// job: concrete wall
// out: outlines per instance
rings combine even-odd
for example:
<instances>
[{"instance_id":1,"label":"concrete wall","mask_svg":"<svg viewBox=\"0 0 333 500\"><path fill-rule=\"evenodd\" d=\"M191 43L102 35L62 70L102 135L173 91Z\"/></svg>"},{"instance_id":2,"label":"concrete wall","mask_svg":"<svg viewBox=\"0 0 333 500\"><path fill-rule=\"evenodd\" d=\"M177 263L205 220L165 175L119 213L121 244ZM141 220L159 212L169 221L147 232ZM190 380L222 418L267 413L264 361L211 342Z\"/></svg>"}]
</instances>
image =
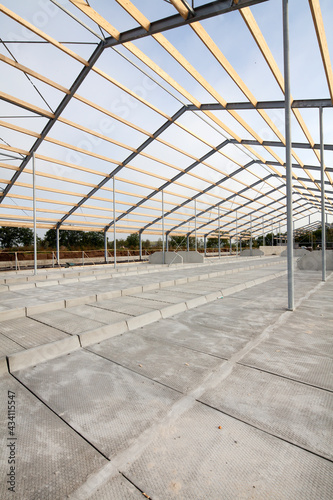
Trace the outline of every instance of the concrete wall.
<instances>
[{"instance_id":1,"label":"concrete wall","mask_svg":"<svg viewBox=\"0 0 333 500\"><path fill-rule=\"evenodd\" d=\"M183 260L182 256L175 252L165 252L165 264L182 264ZM149 263L152 264L163 264L163 252L154 252L153 254L149 255Z\"/></svg>"},{"instance_id":2,"label":"concrete wall","mask_svg":"<svg viewBox=\"0 0 333 500\"><path fill-rule=\"evenodd\" d=\"M311 270L320 271L322 268L322 251L317 251L309 252L298 259L297 263L297 267L302 270ZM333 250L326 250L326 269L332 271L333 269Z\"/></svg>"},{"instance_id":3,"label":"concrete wall","mask_svg":"<svg viewBox=\"0 0 333 500\"><path fill-rule=\"evenodd\" d=\"M264 252L256 248L253 248L252 251L252 256L260 256L264 255ZM251 250L249 249L245 249L247 250L243 250L240 252L240 256L251 256Z\"/></svg>"},{"instance_id":4,"label":"concrete wall","mask_svg":"<svg viewBox=\"0 0 333 500\"><path fill-rule=\"evenodd\" d=\"M196 251L188 251L190 252L184 251L180 251L176 253L181 256L183 259L183 263L203 263L204 261L204 255Z\"/></svg>"},{"instance_id":5,"label":"concrete wall","mask_svg":"<svg viewBox=\"0 0 333 500\"><path fill-rule=\"evenodd\" d=\"M310 250L298 248L293 250L294 257L302 257L303 255L307 255L312 252L308 251ZM283 257L287 257L287 250L286 250L280 255Z\"/></svg>"},{"instance_id":6,"label":"concrete wall","mask_svg":"<svg viewBox=\"0 0 333 500\"><path fill-rule=\"evenodd\" d=\"M277 245L279 246L273 246L273 248L270 244L270 246L260 246L259 249L263 252L265 256L276 255L281 255L281 253L287 249L287 246Z\"/></svg>"}]
</instances>

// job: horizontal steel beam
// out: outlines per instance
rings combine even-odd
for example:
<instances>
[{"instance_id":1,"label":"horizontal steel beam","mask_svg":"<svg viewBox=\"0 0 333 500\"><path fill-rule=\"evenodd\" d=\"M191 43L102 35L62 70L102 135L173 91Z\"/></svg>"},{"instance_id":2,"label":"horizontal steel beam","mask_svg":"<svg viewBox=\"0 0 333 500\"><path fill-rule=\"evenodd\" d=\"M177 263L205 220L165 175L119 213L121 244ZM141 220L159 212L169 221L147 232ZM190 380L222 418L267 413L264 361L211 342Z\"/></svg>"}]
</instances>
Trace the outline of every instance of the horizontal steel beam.
<instances>
[{"instance_id":1,"label":"horizontal steel beam","mask_svg":"<svg viewBox=\"0 0 333 500\"><path fill-rule=\"evenodd\" d=\"M187 106L188 111L201 111L208 110L212 111L223 110L243 110L266 109L284 109L285 104L285 100L274 100L272 101L258 101L255 106L250 102L237 102L227 103L225 107L221 104L217 103L207 103L201 104L199 108L193 104ZM309 99L307 100L294 100L291 105L291 108L312 108L329 107L333 107L332 101L329 99Z\"/></svg>"},{"instance_id":2,"label":"horizontal steel beam","mask_svg":"<svg viewBox=\"0 0 333 500\"><path fill-rule=\"evenodd\" d=\"M321 167L319 166L308 165L304 165L303 168L301 165L293 163L292 166L292 168L296 168L304 170L309 170L320 171ZM275 162L269 161L269 164L273 166L283 166L285 167L285 163L282 164L282 165L278 162ZM325 171L329 172L333 172L333 167L325 167ZM256 160L257 163L261 164L263 163L259 160ZM278 174L274 174L276 177L281 178ZM308 182L311 179L307 179ZM285 178L285 176L281 176L284 178Z\"/></svg>"},{"instance_id":3,"label":"horizontal steel beam","mask_svg":"<svg viewBox=\"0 0 333 500\"><path fill-rule=\"evenodd\" d=\"M128 31L121 33L118 40L112 37L106 37L106 47L120 45L126 42L132 41L180 27L199 21L220 15L246 7L251 6L268 1L266 0L238 0L237 2L234 0L219 0L200 6L195 9L193 15L186 20L179 14L174 15L151 23L148 31L142 27L132 29Z\"/></svg>"},{"instance_id":4,"label":"horizontal steel beam","mask_svg":"<svg viewBox=\"0 0 333 500\"><path fill-rule=\"evenodd\" d=\"M285 148L285 146L282 142L278 141L264 141L261 143L255 140L242 139L240 143L235 139L229 139L230 143L235 144L243 144L255 146L281 147ZM320 144L316 143L313 147L308 143L294 142L292 144L292 148L299 149L320 149ZM324 150L333 150L333 144L324 144Z\"/></svg>"}]
</instances>

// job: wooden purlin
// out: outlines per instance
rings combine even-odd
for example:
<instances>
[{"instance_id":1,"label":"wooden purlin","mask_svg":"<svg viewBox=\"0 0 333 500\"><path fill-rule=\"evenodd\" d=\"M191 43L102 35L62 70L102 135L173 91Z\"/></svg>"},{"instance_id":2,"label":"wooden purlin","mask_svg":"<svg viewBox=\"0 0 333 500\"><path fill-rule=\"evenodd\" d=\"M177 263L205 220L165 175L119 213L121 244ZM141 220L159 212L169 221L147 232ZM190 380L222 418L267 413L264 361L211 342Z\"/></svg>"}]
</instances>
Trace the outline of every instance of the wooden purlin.
<instances>
[{"instance_id":1,"label":"wooden purlin","mask_svg":"<svg viewBox=\"0 0 333 500\"><path fill-rule=\"evenodd\" d=\"M45 33L41 30L18 15L0 3L0 14L1 12L9 17L26 28L30 31L34 33L41 38L45 40L72 58L76 60L87 67L90 64L86 60L50 36Z\"/></svg>"},{"instance_id":2,"label":"wooden purlin","mask_svg":"<svg viewBox=\"0 0 333 500\"><path fill-rule=\"evenodd\" d=\"M333 73L327 42L323 20L319 0L309 0L309 3L316 32L325 72L328 86L332 102L333 104Z\"/></svg>"},{"instance_id":3,"label":"wooden purlin","mask_svg":"<svg viewBox=\"0 0 333 500\"><path fill-rule=\"evenodd\" d=\"M85 167L72 164L68 163L41 155L36 153L35 157L44 161L47 161L71 168L102 176L105 177L105 173L90 169ZM39 134L23 128L4 122L0 120L0 125L4 126L19 132L36 137L40 137ZM161 180L167 181L170 180L166 178L157 174L152 173L127 164L126 168L138 171L146 175L158 177ZM45 141L52 142L61 146L67 147L67 144L55 140L49 137L45 137ZM229 175L222 171L207 164L210 168L214 169L219 175L223 175L229 178ZM191 172L187 174L194 177L207 183L206 179ZM174 183L190 189L195 189L190 186L183 184L177 181ZM240 184L248 187L248 185L242 181L236 179L232 179L236 182ZM174 168L179 171L185 171L170 164L169 164L170 167ZM89 154L89 152L82 150L80 152ZM145 156L150 157L149 154ZM113 160L108 159L109 162ZM101 134L100 137L104 138ZM160 161L158 158L156 161ZM87 131L90 129L86 129Z\"/></svg>"},{"instance_id":4,"label":"wooden purlin","mask_svg":"<svg viewBox=\"0 0 333 500\"><path fill-rule=\"evenodd\" d=\"M38 107L32 104L10 95L1 91L0 92L0 99L10 103L37 114L47 118L54 118L54 114L51 112Z\"/></svg>"},{"instance_id":5,"label":"wooden purlin","mask_svg":"<svg viewBox=\"0 0 333 500\"><path fill-rule=\"evenodd\" d=\"M82 3L82 0L81 1L80 3ZM72 3L74 3L73 1ZM77 1L76 3L78 3ZM191 187L190 189L192 189Z\"/></svg>"},{"instance_id":6,"label":"wooden purlin","mask_svg":"<svg viewBox=\"0 0 333 500\"><path fill-rule=\"evenodd\" d=\"M161 33L152 36L187 72L200 83L199 84L206 90L225 108L227 103L215 90L184 57ZM129 0L116 0L132 17L136 18L137 22L143 26L141 17L135 17L137 9L132 9L133 5ZM239 114L231 110L227 111L254 137L260 142L263 142L261 138L251 129L245 121L241 118ZM281 159L273 152L271 148L264 146L267 151L271 154L273 153L273 157L282 165L283 163ZM251 147L245 146L250 152L260 159L259 155ZM266 162L267 166L280 176L279 172ZM236 79L241 86L241 91L244 86L240 81L239 77ZM273 126L273 130L277 129L267 116L269 124L270 121ZM313 194L305 184L304 187L313 196ZM210 116L214 116L214 114L206 111L205 114L209 114ZM149 23L148 19L146 19L145 23ZM297 179L297 177L293 172L293 176ZM236 139L241 143L240 138ZM249 91L247 91L247 92L249 96ZM235 76L234 71L233 74Z\"/></svg>"},{"instance_id":7,"label":"wooden purlin","mask_svg":"<svg viewBox=\"0 0 333 500\"><path fill-rule=\"evenodd\" d=\"M101 134L97 134L93 131L89 131L89 129L82 127L67 120L60 117L59 120L72 126L74 126L73 125L82 130L84 128L87 133L91 132L98 136L102 138L104 138ZM66 147L65 143L60 143L60 141L56 142L56 141L51 139L47 137L43 140L56 143L57 144ZM179 126L185 130L187 132L195 136L197 139L202 141L202 139L194 134L191 133L188 129L184 127L179 124ZM36 137L40 137L40 135L36 133L30 132L25 129L24 132L28 134L28 135L32 135ZM104 175L104 174L87 169L82 168L78 168L84 171L90 171L90 173L95 173L98 175ZM23 130L18 127L15 129L13 125L12 128L18 131L22 131L23 132ZM34 73L31 69L25 68L29 70L29 74L34 74ZM212 148L213 148L213 146L205 141L206 144ZM19 69L24 70L24 66L17 69ZM57 86L58 85L53 82L53 86ZM41 80L42 79L43 79L42 75L39 75ZM111 143L113 141L109 139ZM132 150L134 149L132 148L128 148ZM149 157L149 154L145 156ZM189 175L195 175L193 174L189 173L191 174ZM223 152L220 153L223 154ZM230 156L229 159L231 159ZM274 152L273 155L274 157ZM74 168L76 167L71 167Z\"/></svg>"},{"instance_id":8,"label":"wooden purlin","mask_svg":"<svg viewBox=\"0 0 333 500\"><path fill-rule=\"evenodd\" d=\"M170 2L177 10L181 16L185 19L187 19L189 15L189 11L188 9L181 0L170 0ZM115 0L117 1L119 0Z\"/></svg>"},{"instance_id":9,"label":"wooden purlin","mask_svg":"<svg viewBox=\"0 0 333 500\"><path fill-rule=\"evenodd\" d=\"M121 33L115 28L107 21L84 0L68 0L84 13L97 24L102 27L105 31L118 40Z\"/></svg>"},{"instance_id":10,"label":"wooden purlin","mask_svg":"<svg viewBox=\"0 0 333 500\"><path fill-rule=\"evenodd\" d=\"M60 91L64 93L69 94L70 90L55 82L25 66L2 54L0 54L0 61L5 63L27 74Z\"/></svg>"},{"instance_id":11,"label":"wooden purlin","mask_svg":"<svg viewBox=\"0 0 333 500\"><path fill-rule=\"evenodd\" d=\"M270 167L273 171L279 175L281 175L275 168L270 165L261 157L257 154L255 150L254 150L248 146L245 146L248 150L258 158L260 159ZM208 111L203 112L212 119L220 126L225 129L223 126L222 122L216 118L214 114ZM145 55L146 62L149 62L150 67L156 72L157 71L161 69L159 67L148 58ZM132 2L127 1L125 2L117 2L119 3L126 9L124 10L129 10L134 5L130 3ZM149 22L147 18L143 20L142 16L141 16L136 19L140 24L148 26ZM228 130L232 137L233 137L240 142L241 140L239 137L232 133L232 132L229 128ZM134 18L137 14L137 9L132 9L131 13L130 13ZM130 43L128 43L123 45L130 49L135 46L134 45ZM225 106L226 102L221 98L219 99L221 100L217 99L221 104ZM281 165L282 161L282 160L275 155L273 156L278 160ZM134 55L140 55L141 50L140 52L137 48L136 50L136 54ZM198 74L199 80L203 78L196 71L196 74ZM76 1L76 5L79 9L81 7L79 6ZM184 58L185 64L185 65L190 63L188 63ZM171 82L170 81L170 76L169 79L168 83L173 83ZM179 85L176 90L180 90ZM215 93L215 92L212 86L213 94ZM163 78L162 74L158 73ZM154 35L154 37L158 36L159 35ZM165 40L166 40L164 36L163 38ZM240 117L238 118L242 121ZM207 85L209 85L208 83L207 81ZM205 86L204 84L204 88L206 88ZM170 45L172 48L171 44Z\"/></svg>"},{"instance_id":12,"label":"wooden purlin","mask_svg":"<svg viewBox=\"0 0 333 500\"><path fill-rule=\"evenodd\" d=\"M229 75L253 106L256 106L257 100L250 91L234 69L211 38L203 28L200 23L192 23L191 27L215 58ZM283 144L285 144L285 140L283 136L264 110L257 110L262 117ZM269 147L265 146L265 148L282 166L282 161L279 156L275 154L273 150ZM262 144L262 139L256 134L251 133L252 137L257 137L258 142ZM294 157L298 162L299 159L293 150L292 153ZM305 170L309 177L314 181L314 178ZM246 124L244 122L242 127L246 128ZM313 194L310 189L307 188L310 194ZM303 166L302 161L299 165ZM238 118L233 115L236 119ZM231 114L235 112L230 112ZM307 186L301 184L305 187Z\"/></svg>"},{"instance_id":13,"label":"wooden purlin","mask_svg":"<svg viewBox=\"0 0 333 500\"><path fill-rule=\"evenodd\" d=\"M249 7L247 7L239 10L243 19L268 65L281 90L284 95L284 79L280 70L255 19ZM307 127L299 109L295 108L291 109L312 149L314 145L314 141ZM313 150L319 162L320 162L320 156L318 150ZM332 180L328 172L326 172L327 177L332 185ZM308 170L304 169L308 176L311 178ZM331 96L333 103L333 92ZM312 0L309 0L311 6ZM292 96L291 99L293 101ZM333 83L333 76L332 81Z\"/></svg>"}]
</instances>

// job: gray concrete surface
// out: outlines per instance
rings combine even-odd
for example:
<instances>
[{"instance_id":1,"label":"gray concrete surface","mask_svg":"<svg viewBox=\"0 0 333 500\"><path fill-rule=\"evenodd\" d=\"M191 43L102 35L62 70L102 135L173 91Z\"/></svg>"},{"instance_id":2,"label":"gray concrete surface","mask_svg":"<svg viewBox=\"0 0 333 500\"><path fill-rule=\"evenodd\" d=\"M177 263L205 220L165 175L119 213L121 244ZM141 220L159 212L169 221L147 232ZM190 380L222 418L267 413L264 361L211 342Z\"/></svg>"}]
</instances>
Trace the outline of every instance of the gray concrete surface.
<instances>
[{"instance_id":1,"label":"gray concrete surface","mask_svg":"<svg viewBox=\"0 0 333 500\"><path fill-rule=\"evenodd\" d=\"M183 264L183 259L178 253L170 251L166 252L155 252L148 257L149 259L150 264L165 264L163 265L172 264Z\"/></svg>"},{"instance_id":2,"label":"gray concrete surface","mask_svg":"<svg viewBox=\"0 0 333 500\"><path fill-rule=\"evenodd\" d=\"M297 262L297 267L302 270L307 270L318 271L322 269L322 250L310 252L306 250L302 250L306 253L301 256ZM333 250L326 250L326 270L331 271L333 270Z\"/></svg>"},{"instance_id":3,"label":"gray concrete surface","mask_svg":"<svg viewBox=\"0 0 333 500\"><path fill-rule=\"evenodd\" d=\"M177 254L181 256L183 259L183 263L203 263L204 261L204 255L196 251L177 251Z\"/></svg>"},{"instance_id":4,"label":"gray concrete surface","mask_svg":"<svg viewBox=\"0 0 333 500\"><path fill-rule=\"evenodd\" d=\"M295 272L295 312L287 311L285 261L271 257L244 261L215 262L209 265L104 279L38 288L4 292L8 306L10 299L24 309L72 299L67 308L45 310L32 315L0 322L0 348L8 358L10 374L4 357L0 358L0 387L2 400L6 402L9 390L14 392L17 403L14 435L9 436L7 404L1 406L1 469L0 498L19 500L61 500L65 499L122 500L139 498L205 500L331 499L333 471L332 458L333 353L331 344L333 280L322 283L320 271ZM8 471L7 439L15 438L15 493L8 492L5 478ZM48 303L38 290L47 291ZM76 298L89 301L75 306Z\"/></svg>"}]
</instances>

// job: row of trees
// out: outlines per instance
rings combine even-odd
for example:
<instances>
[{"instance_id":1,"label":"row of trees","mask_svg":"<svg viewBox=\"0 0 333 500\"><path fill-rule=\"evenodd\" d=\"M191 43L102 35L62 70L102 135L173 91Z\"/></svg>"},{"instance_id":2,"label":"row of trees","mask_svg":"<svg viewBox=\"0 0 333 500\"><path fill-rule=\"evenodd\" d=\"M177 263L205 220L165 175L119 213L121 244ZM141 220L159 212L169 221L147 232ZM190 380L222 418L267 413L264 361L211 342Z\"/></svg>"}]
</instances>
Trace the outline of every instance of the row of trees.
<instances>
[{"instance_id":1,"label":"row of trees","mask_svg":"<svg viewBox=\"0 0 333 500\"><path fill-rule=\"evenodd\" d=\"M59 233L59 240L60 248L64 250L91 250L104 248L104 237L103 233L97 232L89 232L61 230ZM0 246L5 249L12 249L19 248L29 249L33 244L33 231L28 228L0 227ZM37 238L38 250L56 250L56 229L51 229L46 232L44 238ZM310 246L312 242L314 247L321 242L321 230L320 228L315 231L306 233L295 238L295 241L302 245ZM117 248L122 248L133 250L139 248L139 236L136 232L130 235L125 239L117 239ZM186 249L187 245L187 237L171 235L169 238L169 248L174 250ZM160 237L158 240L153 242L148 239L142 241L142 249L162 248L162 241ZM273 245L279 245L278 237L272 233L265 234L265 245L271 245L273 237ZM207 239L207 248L218 248L218 238L215 236ZM327 227L326 234L327 242L333 242L333 229ZM253 247L259 247L263 242L262 235L260 237L253 239ZM221 238L221 247L229 247L229 238ZM195 248L195 238L190 236L189 241L190 250ZM198 239L197 244L198 248L203 248L204 244L202 239ZM242 243L243 247L248 246L249 242L248 238L243 238ZM113 240L107 244L109 249L113 249ZM283 242L286 234L282 234L282 240Z\"/></svg>"}]
</instances>

